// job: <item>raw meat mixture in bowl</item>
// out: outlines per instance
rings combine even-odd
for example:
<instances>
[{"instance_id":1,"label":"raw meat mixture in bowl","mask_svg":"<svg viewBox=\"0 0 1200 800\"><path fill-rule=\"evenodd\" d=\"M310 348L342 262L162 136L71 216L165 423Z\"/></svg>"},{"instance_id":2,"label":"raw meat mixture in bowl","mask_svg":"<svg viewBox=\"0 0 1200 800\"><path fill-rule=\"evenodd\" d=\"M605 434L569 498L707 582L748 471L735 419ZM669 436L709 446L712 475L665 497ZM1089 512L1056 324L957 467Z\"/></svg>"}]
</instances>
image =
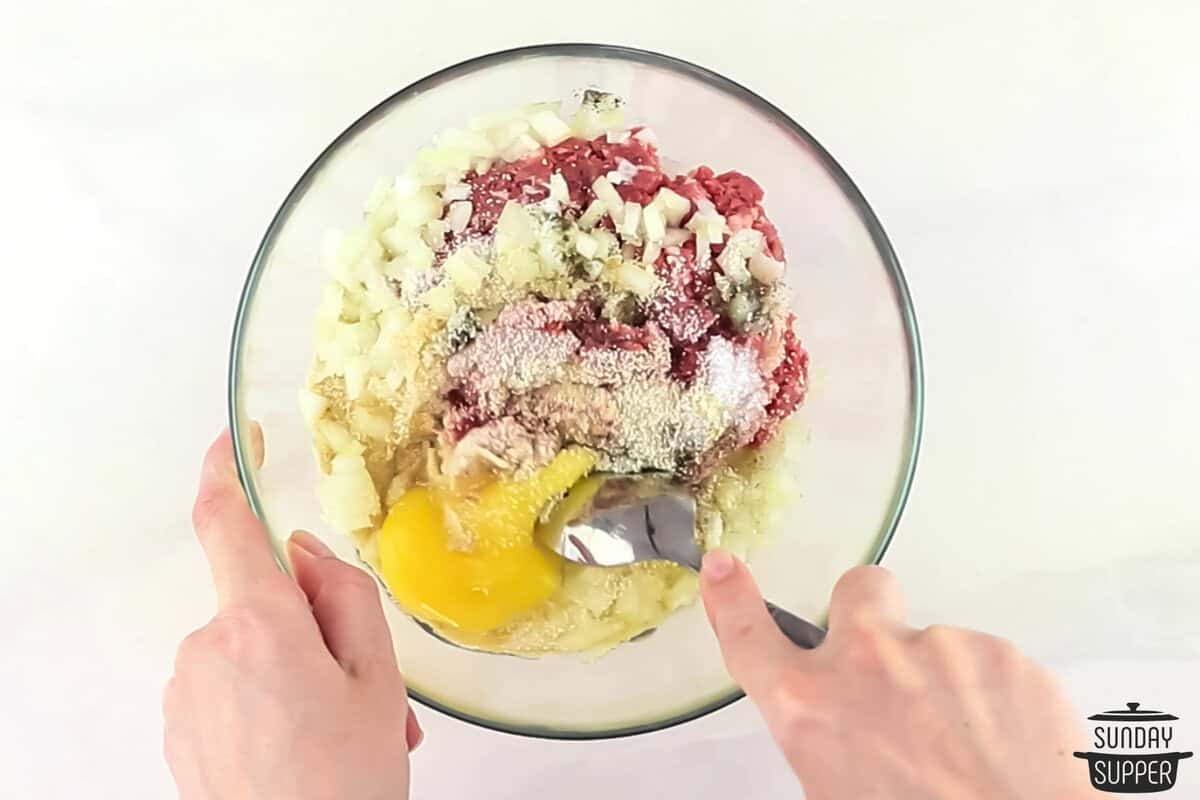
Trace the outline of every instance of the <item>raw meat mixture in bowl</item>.
<instances>
[{"instance_id":1,"label":"raw meat mixture in bowl","mask_svg":"<svg viewBox=\"0 0 1200 800\"><path fill-rule=\"evenodd\" d=\"M534 526L569 489L592 472L667 472L697 497L697 535L705 548L721 544L743 554L769 524L794 426L786 420L804 399L808 365L783 288L786 251L763 206L763 192L751 176L697 166L679 174L665 167L653 131L625 120L619 97L588 89L570 102L541 104L478 118L438 136L399 177L382 179L367 200L363 225L350 233L330 233L322 259L333 275L318 312L315 360L301 402L322 470L321 502L329 522L356 537L362 558L377 572L401 607L456 644L503 653L601 652L650 629L697 595L695 575L665 562L604 569L566 563L536 542Z\"/></svg>"}]
</instances>

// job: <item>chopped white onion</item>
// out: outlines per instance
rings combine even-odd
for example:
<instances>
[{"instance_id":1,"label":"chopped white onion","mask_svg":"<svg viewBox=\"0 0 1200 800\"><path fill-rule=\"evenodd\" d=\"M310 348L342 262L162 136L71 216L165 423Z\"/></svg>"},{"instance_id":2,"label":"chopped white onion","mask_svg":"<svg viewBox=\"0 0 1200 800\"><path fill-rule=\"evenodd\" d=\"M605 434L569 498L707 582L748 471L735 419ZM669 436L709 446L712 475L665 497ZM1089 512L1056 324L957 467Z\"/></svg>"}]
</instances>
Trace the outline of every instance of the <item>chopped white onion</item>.
<instances>
[{"instance_id":1,"label":"chopped white onion","mask_svg":"<svg viewBox=\"0 0 1200 800\"><path fill-rule=\"evenodd\" d=\"M706 237L703 230L696 232L696 258L697 264L701 269L706 268L711 264L711 246L710 242Z\"/></svg>"},{"instance_id":2,"label":"chopped white onion","mask_svg":"<svg viewBox=\"0 0 1200 800\"><path fill-rule=\"evenodd\" d=\"M538 140L546 146L552 146L560 143L571 136L571 128L554 111L546 110L541 110L530 115L529 122Z\"/></svg>"},{"instance_id":3,"label":"chopped white onion","mask_svg":"<svg viewBox=\"0 0 1200 800\"><path fill-rule=\"evenodd\" d=\"M505 149L501 155L502 159L509 162L516 161L540 149L540 143L527 133L524 133L519 136Z\"/></svg>"},{"instance_id":4,"label":"chopped white onion","mask_svg":"<svg viewBox=\"0 0 1200 800\"><path fill-rule=\"evenodd\" d=\"M764 252L759 252L750 257L748 265L749 272L758 280L765 285L774 285L782 276L785 269L785 263L776 260Z\"/></svg>"},{"instance_id":5,"label":"chopped white onion","mask_svg":"<svg viewBox=\"0 0 1200 800\"><path fill-rule=\"evenodd\" d=\"M450 203L447 209L446 219L451 231L456 234L462 233L469 224L473 213L473 204L469 201L464 200Z\"/></svg>"},{"instance_id":6,"label":"chopped white onion","mask_svg":"<svg viewBox=\"0 0 1200 800\"><path fill-rule=\"evenodd\" d=\"M368 371L366 355L355 355L346 359L343 371L344 388L346 397L352 401L358 399L364 390Z\"/></svg>"},{"instance_id":7,"label":"chopped white onion","mask_svg":"<svg viewBox=\"0 0 1200 800\"><path fill-rule=\"evenodd\" d=\"M616 236L605 228L597 228L591 232L591 236L597 241L600 249L600 257L605 257L615 252L619 249L619 242Z\"/></svg>"},{"instance_id":8,"label":"chopped white onion","mask_svg":"<svg viewBox=\"0 0 1200 800\"><path fill-rule=\"evenodd\" d=\"M639 237L639 226L642 208L639 204L633 201L626 201L624 205L623 218L619 226L619 233L627 240L637 240Z\"/></svg>"},{"instance_id":9,"label":"chopped white onion","mask_svg":"<svg viewBox=\"0 0 1200 800\"><path fill-rule=\"evenodd\" d=\"M658 280L650 271L630 261L626 261L617 268L616 275L618 282L640 297L646 298L653 294L658 286Z\"/></svg>"},{"instance_id":10,"label":"chopped white onion","mask_svg":"<svg viewBox=\"0 0 1200 800\"><path fill-rule=\"evenodd\" d=\"M751 281L751 274L747 267L747 261L753 255L761 252L765 244L765 239L762 233L752 228L745 228L734 233L717 259L718 264L726 275L737 285L743 285Z\"/></svg>"},{"instance_id":11,"label":"chopped white onion","mask_svg":"<svg viewBox=\"0 0 1200 800\"><path fill-rule=\"evenodd\" d=\"M491 264L484 260L469 247L465 246L458 249L446 259L443 267L447 275L456 289L467 294L472 294L478 291L491 270Z\"/></svg>"},{"instance_id":12,"label":"chopped white onion","mask_svg":"<svg viewBox=\"0 0 1200 800\"><path fill-rule=\"evenodd\" d=\"M469 199L471 195L471 187L463 183L456 183L447 186L443 191L442 196L443 201L447 203Z\"/></svg>"},{"instance_id":13,"label":"chopped white onion","mask_svg":"<svg viewBox=\"0 0 1200 800\"><path fill-rule=\"evenodd\" d=\"M596 256L599 249L599 243L597 239L582 231L576 231L574 243L576 251L585 258L590 259Z\"/></svg>"},{"instance_id":14,"label":"chopped white onion","mask_svg":"<svg viewBox=\"0 0 1200 800\"><path fill-rule=\"evenodd\" d=\"M644 246L641 261L648 266L652 266L657 260L662 251L662 247L660 243L656 241L651 241Z\"/></svg>"},{"instance_id":15,"label":"chopped white onion","mask_svg":"<svg viewBox=\"0 0 1200 800\"><path fill-rule=\"evenodd\" d=\"M411 195L417 191L421 185L411 174L401 174L394 179L393 192L399 197L406 197Z\"/></svg>"},{"instance_id":16,"label":"chopped white onion","mask_svg":"<svg viewBox=\"0 0 1200 800\"><path fill-rule=\"evenodd\" d=\"M405 197L398 198L396 202L397 222L405 227L418 228L430 220L440 217L442 213L442 201L433 188L423 187Z\"/></svg>"},{"instance_id":17,"label":"chopped white onion","mask_svg":"<svg viewBox=\"0 0 1200 800\"><path fill-rule=\"evenodd\" d=\"M495 228L497 239L497 245L499 249L528 247L534 244L536 235L533 229L533 222L524 208L517 202L509 200L505 205L497 221Z\"/></svg>"},{"instance_id":18,"label":"chopped white onion","mask_svg":"<svg viewBox=\"0 0 1200 800\"><path fill-rule=\"evenodd\" d=\"M598 177L593 183L591 187L597 199L602 202L615 223L619 225L623 219L625 204L616 190L608 180L603 177Z\"/></svg>"},{"instance_id":19,"label":"chopped white onion","mask_svg":"<svg viewBox=\"0 0 1200 800\"><path fill-rule=\"evenodd\" d=\"M666 233L665 222L661 209L656 205L652 203L644 208L642 212L642 223L646 240L653 242L663 242Z\"/></svg>"},{"instance_id":20,"label":"chopped white onion","mask_svg":"<svg viewBox=\"0 0 1200 800\"><path fill-rule=\"evenodd\" d=\"M692 231L680 228L667 228L663 238L663 244L667 247L678 247L691 239L695 235Z\"/></svg>"},{"instance_id":21,"label":"chopped white onion","mask_svg":"<svg viewBox=\"0 0 1200 800\"><path fill-rule=\"evenodd\" d=\"M697 210L688 221L684 227L695 232L699 236L702 232L707 240L711 243L717 243L722 242L727 229L725 218L717 212L712 203L706 200L699 200L697 204Z\"/></svg>"},{"instance_id":22,"label":"chopped white onion","mask_svg":"<svg viewBox=\"0 0 1200 800\"><path fill-rule=\"evenodd\" d=\"M568 202L570 198L568 185L560 172L554 172L549 179L549 196L559 203L564 203Z\"/></svg>"},{"instance_id":23,"label":"chopped white onion","mask_svg":"<svg viewBox=\"0 0 1200 800\"><path fill-rule=\"evenodd\" d=\"M318 420L315 424L316 431L322 439L334 453L354 454L356 442L346 427L332 420L323 418ZM357 451L361 454L361 448Z\"/></svg>"},{"instance_id":24,"label":"chopped white onion","mask_svg":"<svg viewBox=\"0 0 1200 800\"><path fill-rule=\"evenodd\" d=\"M691 201L668 188L664 187L657 192L654 202L662 209L664 218L670 226L678 227L691 208Z\"/></svg>"},{"instance_id":25,"label":"chopped white onion","mask_svg":"<svg viewBox=\"0 0 1200 800\"><path fill-rule=\"evenodd\" d=\"M488 137L497 150L503 150L507 148L519 137L529 131L529 123L524 120L509 120L498 124L487 131Z\"/></svg>"},{"instance_id":26,"label":"chopped white onion","mask_svg":"<svg viewBox=\"0 0 1200 800\"><path fill-rule=\"evenodd\" d=\"M309 428L313 429L317 422L324 413L328 406L328 400L323 396L303 388L299 394L299 399L302 416Z\"/></svg>"},{"instance_id":27,"label":"chopped white onion","mask_svg":"<svg viewBox=\"0 0 1200 800\"><path fill-rule=\"evenodd\" d=\"M577 221L578 225L582 228L591 230L598 223L603 216L606 210L605 204L600 200L596 198L587 208Z\"/></svg>"},{"instance_id":28,"label":"chopped white onion","mask_svg":"<svg viewBox=\"0 0 1200 800\"><path fill-rule=\"evenodd\" d=\"M445 243L445 237L449 230L449 225L447 221L442 219L438 219L427 222L422 231L422 238L427 245L436 250L442 248Z\"/></svg>"}]
</instances>

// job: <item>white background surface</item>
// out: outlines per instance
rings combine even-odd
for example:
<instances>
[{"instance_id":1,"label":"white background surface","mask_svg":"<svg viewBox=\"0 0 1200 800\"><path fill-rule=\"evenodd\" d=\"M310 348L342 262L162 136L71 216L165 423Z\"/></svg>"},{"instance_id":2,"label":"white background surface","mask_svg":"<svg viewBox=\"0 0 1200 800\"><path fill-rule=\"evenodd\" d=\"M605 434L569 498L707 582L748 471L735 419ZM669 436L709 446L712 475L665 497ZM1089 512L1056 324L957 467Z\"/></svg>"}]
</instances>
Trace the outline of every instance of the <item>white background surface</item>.
<instances>
[{"instance_id":1,"label":"white background surface","mask_svg":"<svg viewBox=\"0 0 1200 800\"><path fill-rule=\"evenodd\" d=\"M913 498L887 562L909 587L913 620L968 624L1008 635L1059 672L1083 714L1135 700L1179 714L1178 742L1200 751L1200 505L1195 500L1200 472L1200 256L1197 251L1199 12L1195 3L786 3L628 2L616 0L548 13L527 2L211 3L24 4L6 8L0 30L3 282L0 286L0 477L5 529L0 541L0 796L33 798L163 798L173 793L159 750L159 698L177 640L211 613L211 589L187 520L200 453L224 422L225 357L234 305L254 247L280 199L316 153L363 110L426 72L489 49L555 39L612 41L663 50L713 67L774 100L808 128L854 176L889 231L911 283L926 348L928 400L926 438ZM600 745L554 744L500 737L424 712L428 741L415 759L415 798L660 796L672 787L686 796L776 798L799 792L745 703L701 722L656 735ZM1185 761L1175 797L1195 796L1200 764ZM715 754L706 738L727 740Z\"/></svg>"}]
</instances>

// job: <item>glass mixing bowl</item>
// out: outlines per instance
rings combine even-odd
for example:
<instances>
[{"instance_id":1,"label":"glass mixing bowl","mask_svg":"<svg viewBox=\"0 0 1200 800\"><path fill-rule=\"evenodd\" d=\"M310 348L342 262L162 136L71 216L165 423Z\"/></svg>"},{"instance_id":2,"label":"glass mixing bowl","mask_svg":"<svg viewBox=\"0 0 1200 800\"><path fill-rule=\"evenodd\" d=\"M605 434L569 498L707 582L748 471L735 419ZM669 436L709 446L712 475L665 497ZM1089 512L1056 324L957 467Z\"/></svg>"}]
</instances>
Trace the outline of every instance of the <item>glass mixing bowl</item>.
<instances>
[{"instance_id":1,"label":"glass mixing bowl","mask_svg":"<svg viewBox=\"0 0 1200 800\"><path fill-rule=\"evenodd\" d=\"M797 328L811 355L810 391L797 416L806 439L794 461L796 492L773 534L753 554L750 564L767 598L811 620L823 620L832 586L841 573L854 565L879 561L898 522L912 480L921 428L922 372L916 324L904 278L881 225L847 174L805 130L769 102L716 73L666 56L611 46L553 45L518 49L480 57L435 73L394 94L356 121L318 156L283 202L257 250L238 309L232 348L229 393L231 422L243 486L279 554L293 529L311 529L347 560L358 562L351 538L324 524L317 502L317 467L296 400L312 359L315 309L328 276L317 266L321 239L329 228L350 229L377 177L395 175L435 133L482 113L571 96L576 89L593 86L617 93L627 101L627 122L652 126L667 164L684 169L702 164L745 172L763 185L766 208L785 243ZM598 661L560 655L534 660L467 651L430 636L383 595L384 604L400 665L416 700L472 723L514 733L560 738L600 738L654 730L702 716L743 696L727 675L698 603L671 616L653 635L621 646ZM266 439L266 464L257 470L249 459L248 421L259 420Z\"/></svg>"}]
</instances>

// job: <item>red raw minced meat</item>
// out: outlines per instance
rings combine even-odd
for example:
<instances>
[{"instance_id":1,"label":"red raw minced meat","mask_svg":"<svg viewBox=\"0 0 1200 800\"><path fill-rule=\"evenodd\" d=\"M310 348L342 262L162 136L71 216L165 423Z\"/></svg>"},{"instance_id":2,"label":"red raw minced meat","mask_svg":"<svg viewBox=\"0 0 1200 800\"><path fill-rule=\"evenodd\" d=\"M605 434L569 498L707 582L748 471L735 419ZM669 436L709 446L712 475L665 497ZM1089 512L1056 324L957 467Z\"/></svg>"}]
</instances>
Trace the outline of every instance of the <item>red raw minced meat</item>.
<instances>
[{"instance_id":1,"label":"red raw minced meat","mask_svg":"<svg viewBox=\"0 0 1200 800\"><path fill-rule=\"evenodd\" d=\"M450 389L444 396L449 408L443 419L443 426L450 436L452 441L457 441L474 429L482 426L492 420L479 408L478 399L467 384L461 384Z\"/></svg>"},{"instance_id":2,"label":"red raw minced meat","mask_svg":"<svg viewBox=\"0 0 1200 800\"><path fill-rule=\"evenodd\" d=\"M808 354L799 341L793 329L794 319L790 314L783 335L784 356L767 381L772 396L766 407L767 419L754 438L751 446L760 447L770 441L780 425L803 401L807 388Z\"/></svg>"},{"instance_id":3,"label":"red raw minced meat","mask_svg":"<svg viewBox=\"0 0 1200 800\"><path fill-rule=\"evenodd\" d=\"M671 336L673 344L684 349L699 342L720 318L710 307L710 299L714 285L712 269L699 270L696 262L694 242L690 241L661 255L655 265L656 274L667 285L667 291L652 302L648 309L648 316L658 322Z\"/></svg>"},{"instance_id":4,"label":"red raw minced meat","mask_svg":"<svg viewBox=\"0 0 1200 800\"><path fill-rule=\"evenodd\" d=\"M651 303L649 311L650 318L658 322L671 337L673 345L680 348L685 348L702 340L719 318L707 305L687 297L669 299L660 297Z\"/></svg>"},{"instance_id":5,"label":"red raw minced meat","mask_svg":"<svg viewBox=\"0 0 1200 800\"><path fill-rule=\"evenodd\" d=\"M472 175L464 181L471 188L472 215L464 234L484 235L492 231L505 205L510 199L525 203L535 203L545 199L549 195L548 185L549 177L553 170L545 158L535 155L517 162L500 164L480 175Z\"/></svg>"},{"instance_id":6,"label":"red raw minced meat","mask_svg":"<svg viewBox=\"0 0 1200 800\"><path fill-rule=\"evenodd\" d=\"M604 136L591 140L570 138L555 146L544 149L515 162L497 164L481 175L472 174L463 181L470 187L473 211L467 234L486 234L492 230L506 202L511 199L524 204L540 202L547 197L550 174L557 171L562 175L569 189L571 205L578 210L586 207L594 197L590 188L595 179L617 169L618 160L622 159L641 168L631 181L614 186L622 198L646 205L666 181L655 147L632 134L624 142L608 142Z\"/></svg>"},{"instance_id":7,"label":"red raw minced meat","mask_svg":"<svg viewBox=\"0 0 1200 800\"><path fill-rule=\"evenodd\" d=\"M732 232L749 228L762 232L769 255L782 262L785 253L777 231L762 208L763 190L753 179L735 170L718 174L704 165L683 176L664 175L656 148L635 130L621 142L610 142L605 135L591 140L571 138L512 163L498 163L483 173L466 176L473 213L464 233L446 238L451 250L461 239L490 235L505 204L511 200L527 205L547 199L550 176L558 171L566 182L569 194L565 212L578 215L595 199L591 186L596 179L617 170L621 160L639 168L629 179L613 184L621 199L647 205L663 186L692 201L693 209L683 219L684 224L699 204L710 203L725 219ZM596 293L585 293L578 301L523 305L504 311L499 322L522 325L552 333L570 332L581 340L581 353L589 350L646 351L652 340L665 334L670 341L671 375L685 385L693 381L713 336L764 347L766 337L741 335L715 309L714 276L720 268L713 262L702 268L697 264L694 240L664 250L653 267L667 290L644 306L645 324L632 326L599 318L603 298ZM772 438L781 422L803 401L807 383L808 354L797 340L790 317L782 335L773 332L774 363L761 367L769 398L764 422L751 444L759 448ZM469 386L458 386L445 395L448 403L447 431L456 439L489 421ZM612 222L606 215L599 224L612 232ZM712 244L714 258L721 252L723 244ZM528 319L516 320L511 314L525 315Z\"/></svg>"},{"instance_id":8,"label":"red raw minced meat","mask_svg":"<svg viewBox=\"0 0 1200 800\"><path fill-rule=\"evenodd\" d=\"M735 232L749 227L759 231L764 235L768 251L775 260L784 260L785 253L776 228L767 217L761 204L764 194L757 182L740 172L730 171L716 176L711 168L702 165L685 176L679 176L668 184L673 190L697 204L702 199L712 203L718 212L725 217L730 229ZM720 253L721 245L713 245L714 254Z\"/></svg>"},{"instance_id":9,"label":"red raw minced meat","mask_svg":"<svg viewBox=\"0 0 1200 800\"><path fill-rule=\"evenodd\" d=\"M573 318L568 320L552 319L537 327L550 333L570 332L578 338L582 349L607 349L625 351L647 350L651 341L662 335L657 329L646 325L637 326L600 318L597 306L590 297L585 297L573 304L575 310Z\"/></svg>"},{"instance_id":10,"label":"red raw minced meat","mask_svg":"<svg viewBox=\"0 0 1200 800\"><path fill-rule=\"evenodd\" d=\"M617 169L618 161L622 159L639 168L636 174L627 182L614 185L623 200L647 204L666 181L654 146L638 137L636 128L623 142L610 142L603 136L589 141L573 138L548 149L545 157L552 169L561 173L569 188L572 204L580 208L585 207L593 198L590 188L595 179Z\"/></svg>"},{"instance_id":11,"label":"red raw minced meat","mask_svg":"<svg viewBox=\"0 0 1200 800\"><path fill-rule=\"evenodd\" d=\"M580 321L570 326L570 330L580 339L584 349L608 349L626 351L648 350L651 341L658 333L656 329L649 326L634 326L614 321L592 319Z\"/></svg>"}]
</instances>

